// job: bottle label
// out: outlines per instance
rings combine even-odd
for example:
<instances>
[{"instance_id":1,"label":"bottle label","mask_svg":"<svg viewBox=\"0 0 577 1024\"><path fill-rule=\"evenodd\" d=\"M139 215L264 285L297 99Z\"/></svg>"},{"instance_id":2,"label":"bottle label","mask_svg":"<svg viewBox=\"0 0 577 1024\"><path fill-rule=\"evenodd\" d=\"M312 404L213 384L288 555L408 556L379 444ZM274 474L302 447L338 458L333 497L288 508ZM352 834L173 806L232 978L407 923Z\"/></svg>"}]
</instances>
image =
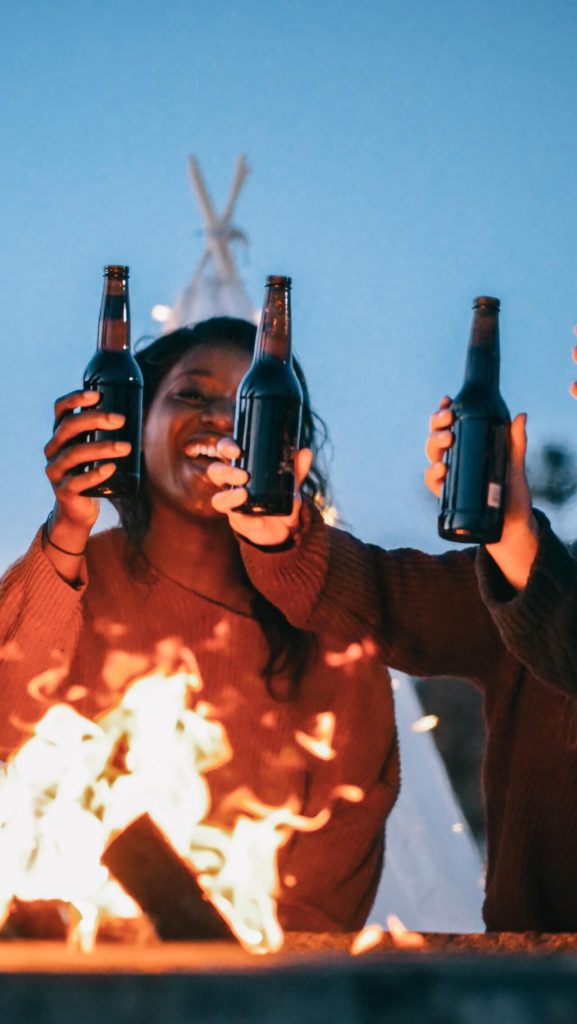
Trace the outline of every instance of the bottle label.
<instances>
[{"instance_id":1,"label":"bottle label","mask_svg":"<svg viewBox=\"0 0 577 1024\"><path fill-rule=\"evenodd\" d=\"M495 482L490 482L488 487L487 502L488 507L497 509L501 507L502 492L502 488L500 484Z\"/></svg>"}]
</instances>

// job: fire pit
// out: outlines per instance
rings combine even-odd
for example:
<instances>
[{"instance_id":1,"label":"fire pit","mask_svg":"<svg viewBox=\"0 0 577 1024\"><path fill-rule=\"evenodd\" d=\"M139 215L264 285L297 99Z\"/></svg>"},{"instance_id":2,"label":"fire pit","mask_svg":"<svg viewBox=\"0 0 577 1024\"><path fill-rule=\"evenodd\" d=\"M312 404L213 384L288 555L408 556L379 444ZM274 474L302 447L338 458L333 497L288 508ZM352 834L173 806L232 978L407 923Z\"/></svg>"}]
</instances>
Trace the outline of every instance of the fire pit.
<instances>
[{"instance_id":1,"label":"fire pit","mask_svg":"<svg viewBox=\"0 0 577 1024\"><path fill-rule=\"evenodd\" d=\"M173 675L153 673L130 686L119 705L92 723L64 705L54 705L4 771L0 788L0 1024L163 1024L269 1022L276 1024L354 1024L371 1021L509 1024L575 1024L577 1017L577 937L523 935L417 935L389 921L390 932L373 929L359 935L282 934L276 915L276 852L293 831L321 829L331 817L331 805L308 819L297 806L266 807L250 792L234 804L224 825L211 818L210 789L203 775L229 755L226 733L199 696L203 685L192 663ZM320 716L313 733L296 736L315 757L331 758L332 716ZM329 799L357 801L364 798L358 787L341 785Z\"/></svg>"},{"instance_id":2,"label":"fire pit","mask_svg":"<svg viewBox=\"0 0 577 1024\"><path fill-rule=\"evenodd\" d=\"M152 946L102 944L86 955L57 943L6 942L0 945L0 1018L3 1024L114 1024L246 1024L256 1021L277 1024L360 1024L377 1021L411 1024L473 1024L489 1020L494 1024L573 1024L577 1016L577 936L494 935L480 936L426 935L423 949L409 952L393 947L393 940L386 933L378 947L358 957L350 954L353 935L294 935L288 935L282 952L257 958L233 943L162 943Z\"/></svg>"}]
</instances>

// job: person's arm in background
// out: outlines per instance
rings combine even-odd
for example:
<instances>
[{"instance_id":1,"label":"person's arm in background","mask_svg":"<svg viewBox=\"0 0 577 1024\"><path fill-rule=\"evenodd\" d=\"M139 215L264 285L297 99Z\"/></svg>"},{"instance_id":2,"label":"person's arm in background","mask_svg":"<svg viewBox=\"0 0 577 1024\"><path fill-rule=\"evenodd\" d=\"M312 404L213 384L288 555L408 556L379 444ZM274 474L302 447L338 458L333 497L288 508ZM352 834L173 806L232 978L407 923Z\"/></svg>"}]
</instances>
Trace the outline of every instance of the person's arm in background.
<instances>
[{"instance_id":1,"label":"person's arm in background","mask_svg":"<svg viewBox=\"0 0 577 1024\"><path fill-rule=\"evenodd\" d=\"M521 414L512 421L504 528L500 542L481 549L476 562L480 593L508 650L537 677L546 683L573 695L577 694L577 563L567 548L553 532L545 516L533 510L525 470L526 442L526 417ZM425 473L426 484L433 493L440 494L446 472L444 454L452 443L452 414L448 408L449 400L445 398L431 420L431 429L426 448L430 464Z\"/></svg>"},{"instance_id":2,"label":"person's arm in background","mask_svg":"<svg viewBox=\"0 0 577 1024\"><path fill-rule=\"evenodd\" d=\"M213 464L208 471L213 483L221 489L213 498L214 507L228 515L232 527L238 536L244 563L253 585L298 628L336 636L348 643L377 642L387 665L417 676L444 674L483 680L504 652L497 631L479 595L474 568L476 550L454 551L435 557L412 549L389 551L364 543L344 531L327 526L315 506L296 495L292 517L250 517L234 511L245 499L246 473L223 462ZM303 482L310 464L310 452L301 451L297 459L297 482ZM234 459L239 449L228 439L219 445L224 458Z\"/></svg>"}]
</instances>

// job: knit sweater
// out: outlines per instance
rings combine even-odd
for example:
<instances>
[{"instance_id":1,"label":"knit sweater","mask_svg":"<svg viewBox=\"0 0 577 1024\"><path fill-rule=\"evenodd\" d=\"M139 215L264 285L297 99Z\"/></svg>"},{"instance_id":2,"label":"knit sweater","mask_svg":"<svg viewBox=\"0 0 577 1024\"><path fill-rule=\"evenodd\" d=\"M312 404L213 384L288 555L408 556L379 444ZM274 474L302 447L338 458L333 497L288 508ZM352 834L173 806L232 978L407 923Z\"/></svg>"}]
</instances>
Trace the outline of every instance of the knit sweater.
<instances>
[{"instance_id":1,"label":"knit sweater","mask_svg":"<svg viewBox=\"0 0 577 1024\"><path fill-rule=\"evenodd\" d=\"M294 625L321 633L330 628L349 643L369 638L378 643L384 663L413 675L450 675L472 679L483 691L487 733L484 779L488 856L484 917L489 930L577 931L577 873L574 866L577 847L577 769L576 662L577 564L551 531L545 517L539 517L539 549L527 586L516 595L486 552L480 549L457 549L436 557L409 549L389 551L363 543L344 532L327 526L310 506L304 512L305 525L291 549L274 553L242 542L243 561L255 586L282 610Z\"/></svg>"},{"instance_id":2,"label":"knit sweater","mask_svg":"<svg viewBox=\"0 0 577 1024\"><path fill-rule=\"evenodd\" d=\"M265 804L276 806L289 802L308 817L330 805L332 818L319 832L296 832L279 853L281 887L278 904L280 924L287 930L355 930L363 925L374 897L382 865L385 821L395 801L399 785L399 768L390 679L374 648L366 646L350 653L337 628L321 629L317 654L303 678L296 700L279 704L267 693L259 671L267 658L267 646L259 624L253 618L208 599L160 574L135 575L127 564L124 533L116 528L90 538L78 587L61 579L43 552L39 533L25 556L7 572L0 585L0 683L3 713L0 719L0 750L5 756L26 738L28 728L42 716L50 702L64 699L84 715L92 716L114 705L131 680L157 665L161 643L170 637L195 653L204 685L200 698L213 708L213 716L224 724L234 753L231 760L207 774L212 799L211 820L217 821L227 796L242 786L249 789ZM329 711L336 715L332 759L321 760L299 741L298 733L314 734L317 716ZM358 803L334 796L335 787L345 784L361 787L365 795Z\"/></svg>"}]
</instances>

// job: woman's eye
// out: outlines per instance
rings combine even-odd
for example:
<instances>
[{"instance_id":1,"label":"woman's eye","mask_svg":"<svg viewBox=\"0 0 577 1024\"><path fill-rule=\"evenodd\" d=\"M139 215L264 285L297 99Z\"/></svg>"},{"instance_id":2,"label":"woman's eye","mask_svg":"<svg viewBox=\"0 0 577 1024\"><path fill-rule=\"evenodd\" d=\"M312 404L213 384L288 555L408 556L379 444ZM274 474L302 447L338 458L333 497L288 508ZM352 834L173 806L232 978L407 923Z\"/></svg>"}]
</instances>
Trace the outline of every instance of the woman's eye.
<instances>
[{"instance_id":1,"label":"woman's eye","mask_svg":"<svg viewBox=\"0 0 577 1024\"><path fill-rule=\"evenodd\" d=\"M192 388L180 391L175 395L176 399L186 401L193 401L204 402L207 400L205 395L197 389Z\"/></svg>"}]
</instances>

